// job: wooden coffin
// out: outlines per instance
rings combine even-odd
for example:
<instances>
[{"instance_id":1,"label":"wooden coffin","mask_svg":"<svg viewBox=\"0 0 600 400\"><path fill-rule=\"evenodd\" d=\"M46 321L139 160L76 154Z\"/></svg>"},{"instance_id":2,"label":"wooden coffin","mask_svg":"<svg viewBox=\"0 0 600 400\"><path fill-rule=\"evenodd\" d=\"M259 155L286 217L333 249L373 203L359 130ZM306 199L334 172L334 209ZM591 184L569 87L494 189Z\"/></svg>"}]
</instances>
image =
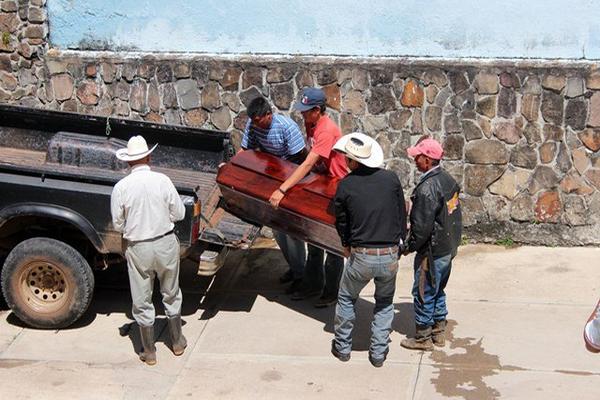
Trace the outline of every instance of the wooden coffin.
<instances>
[{"instance_id":1,"label":"wooden coffin","mask_svg":"<svg viewBox=\"0 0 600 400\"><path fill-rule=\"evenodd\" d=\"M297 165L266 153L249 150L236 155L218 170L217 180L224 202L224 207L227 211L244 220L261 225L265 225L339 255L343 255L342 245L334 225L335 220L333 200L339 179L311 173L289 190L277 209L273 208L268 201L271 195L292 173Z\"/></svg>"}]
</instances>

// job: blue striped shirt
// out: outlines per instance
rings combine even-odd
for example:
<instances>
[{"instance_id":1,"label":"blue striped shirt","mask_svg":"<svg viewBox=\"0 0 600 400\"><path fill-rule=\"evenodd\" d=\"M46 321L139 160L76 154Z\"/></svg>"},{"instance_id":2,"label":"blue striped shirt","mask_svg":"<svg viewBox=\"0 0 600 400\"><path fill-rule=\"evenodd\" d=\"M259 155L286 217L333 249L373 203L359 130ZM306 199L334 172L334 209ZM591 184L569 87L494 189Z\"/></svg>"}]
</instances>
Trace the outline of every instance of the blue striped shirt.
<instances>
[{"instance_id":1,"label":"blue striped shirt","mask_svg":"<svg viewBox=\"0 0 600 400\"><path fill-rule=\"evenodd\" d=\"M272 122L269 129L262 129L251 124L251 120L249 118L242 138L241 147L245 149L257 149L272 154L281 158L286 159L298 153L305 148L305 140L297 124L290 118L283 115L273 114Z\"/></svg>"}]
</instances>

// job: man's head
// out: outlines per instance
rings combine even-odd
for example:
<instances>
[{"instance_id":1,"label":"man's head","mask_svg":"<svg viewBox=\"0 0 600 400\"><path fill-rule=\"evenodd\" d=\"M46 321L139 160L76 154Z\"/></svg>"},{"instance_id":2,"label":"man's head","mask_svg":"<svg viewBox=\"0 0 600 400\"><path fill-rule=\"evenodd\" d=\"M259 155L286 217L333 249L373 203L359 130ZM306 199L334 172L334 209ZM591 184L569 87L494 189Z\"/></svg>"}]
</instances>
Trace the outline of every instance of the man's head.
<instances>
[{"instance_id":1,"label":"man's head","mask_svg":"<svg viewBox=\"0 0 600 400\"><path fill-rule=\"evenodd\" d=\"M361 165L371 168L379 168L383 163L383 151L380 145L372 138L360 132L354 132L343 136L337 141L332 150L334 150L344 154L346 159L346 163L349 169L354 170L358 168Z\"/></svg>"},{"instance_id":2,"label":"man's head","mask_svg":"<svg viewBox=\"0 0 600 400\"><path fill-rule=\"evenodd\" d=\"M156 143L151 149L149 149L145 139L139 135L130 138L127 144L127 147L122 149L117 150L116 157L120 160L128 162L130 166L144 163L148 163L150 159L150 154L156 149L157 145Z\"/></svg>"},{"instance_id":3,"label":"man's head","mask_svg":"<svg viewBox=\"0 0 600 400\"><path fill-rule=\"evenodd\" d=\"M300 111L306 123L311 124L316 123L322 114L324 114L326 109L326 97L324 91L319 88L304 88L299 101L294 104L294 110Z\"/></svg>"},{"instance_id":4,"label":"man's head","mask_svg":"<svg viewBox=\"0 0 600 400\"><path fill-rule=\"evenodd\" d=\"M272 120L272 109L269 103L263 96L252 99L247 108L247 113L253 125L259 128L263 129L267 129L271 126Z\"/></svg>"},{"instance_id":5,"label":"man's head","mask_svg":"<svg viewBox=\"0 0 600 400\"><path fill-rule=\"evenodd\" d=\"M433 139L429 138L424 138L426 139L419 140L416 145L407 149L407 152L409 156L414 158L418 170L422 172L426 172L438 165L443 156L443 149L440 143Z\"/></svg>"}]
</instances>

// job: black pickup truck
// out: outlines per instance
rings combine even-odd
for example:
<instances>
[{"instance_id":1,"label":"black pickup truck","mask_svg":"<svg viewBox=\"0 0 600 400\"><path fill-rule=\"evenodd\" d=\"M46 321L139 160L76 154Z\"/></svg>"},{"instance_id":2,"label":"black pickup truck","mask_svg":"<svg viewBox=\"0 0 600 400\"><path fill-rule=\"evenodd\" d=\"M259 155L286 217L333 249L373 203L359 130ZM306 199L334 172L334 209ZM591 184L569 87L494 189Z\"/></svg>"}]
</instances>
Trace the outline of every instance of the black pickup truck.
<instances>
[{"instance_id":1,"label":"black pickup truck","mask_svg":"<svg viewBox=\"0 0 600 400\"><path fill-rule=\"evenodd\" d=\"M215 273L230 247L244 248L250 246L259 228L245 223L219 208L220 193L215 181L218 166L232 155L229 133L170 125L36 109L0 104L0 255L4 260L1 273L2 290L7 303L18 317L30 326L41 328L58 328L70 325L85 312L92 298L94 286L93 268L106 268L111 264L122 262L123 245L121 235L113 229L110 213L110 197L114 184L127 174L127 165L115 158L115 150L126 146L126 142L132 135L143 135L149 144L160 144L153 153L152 168L171 177L186 207L186 217L176 225L175 230L180 240L182 257L190 256L199 261L199 274L209 275Z\"/></svg>"}]
</instances>

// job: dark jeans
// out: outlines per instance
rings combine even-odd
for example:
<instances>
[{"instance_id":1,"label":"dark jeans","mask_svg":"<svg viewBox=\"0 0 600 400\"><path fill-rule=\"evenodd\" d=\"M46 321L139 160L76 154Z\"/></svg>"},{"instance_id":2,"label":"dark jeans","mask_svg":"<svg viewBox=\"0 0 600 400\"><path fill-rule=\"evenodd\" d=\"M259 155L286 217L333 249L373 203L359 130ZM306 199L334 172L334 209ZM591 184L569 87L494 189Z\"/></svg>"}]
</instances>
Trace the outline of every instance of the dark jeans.
<instances>
[{"instance_id":1,"label":"dark jeans","mask_svg":"<svg viewBox=\"0 0 600 400\"><path fill-rule=\"evenodd\" d=\"M424 326L433 326L435 322L445 320L447 315L446 299L446 295L444 291L450 275L452 263L451 253L445 256L433 258L433 274L435 278L435 284L433 284L428 274L425 280L424 295L422 300L419 291L419 282L421 271L420 265L425 255L416 254L414 261L414 282L412 292L414 300L414 307L416 324Z\"/></svg>"},{"instance_id":2,"label":"dark jeans","mask_svg":"<svg viewBox=\"0 0 600 400\"><path fill-rule=\"evenodd\" d=\"M306 257L305 245L303 241L294 238L282 232L273 229L273 235L289 266L293 274L293 280L300 279L303 277Z\"/></svg>"},{"instance_id":3,"label":"dark jeans","mask_svg":"<svg viewBox=\"0 0 600 400\"><path fill-rule=\"evenodd\" d=\"M308 254L304 278L305 285L309 288L318 290L322 290L322 297L337 297L341 277L344 265L344 258L328 252L324 264L325 251L308 243Z\"/></svg>"}]
</instances>

